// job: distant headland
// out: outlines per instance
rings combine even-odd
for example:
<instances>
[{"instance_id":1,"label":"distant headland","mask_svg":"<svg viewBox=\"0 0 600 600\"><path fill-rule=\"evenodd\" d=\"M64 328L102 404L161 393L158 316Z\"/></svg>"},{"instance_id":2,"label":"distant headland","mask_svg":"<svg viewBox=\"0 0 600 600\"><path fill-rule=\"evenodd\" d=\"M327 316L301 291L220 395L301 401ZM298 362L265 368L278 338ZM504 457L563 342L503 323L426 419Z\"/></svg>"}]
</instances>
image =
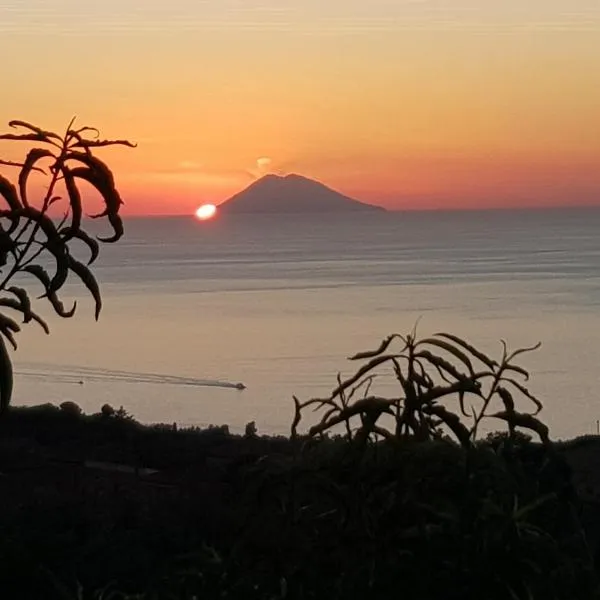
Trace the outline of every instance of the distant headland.
<instances>
[{"instance_id":1,"label":"distant headland","mask_svg":"<svg viewBox=\"0 0 600 600\"><path fill-rule=\"evenodd\" d=\"M296 174L291 174L284 176L269 174L259 179L243 190L222 203L218 206L220 213L326 213L371 212L386 211L383 207L362 202L342 194L315 180Z\"/></svg>"}]
</instances>

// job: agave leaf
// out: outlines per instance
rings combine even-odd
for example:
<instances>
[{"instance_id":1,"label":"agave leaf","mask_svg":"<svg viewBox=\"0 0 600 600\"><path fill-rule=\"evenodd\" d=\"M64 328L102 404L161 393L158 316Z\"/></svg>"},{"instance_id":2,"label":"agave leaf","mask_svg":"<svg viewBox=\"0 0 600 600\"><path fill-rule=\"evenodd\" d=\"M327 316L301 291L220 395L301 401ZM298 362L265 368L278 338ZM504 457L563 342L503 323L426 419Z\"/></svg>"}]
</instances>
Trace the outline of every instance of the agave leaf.
<instances>
[{"instance_id":1,"label":"agave leaf","mask_svg":"<svg viewBox=\"0 0 600 600\"><path fill-rule=\"evenodd\" d=\"M109 146L116 145L123 145L132 148L136 148L138 144L135 144L126 140L93 140L79 139L77 143L73 144L73 147L80 147L84 148Z\"/></svg>"},{"instance_id":2,"label":"agave leaf","mask_svg":"<svg viewBox=\"0 0 600 600\"><path fill-rule=\"evenodd\" d=\"M538 342L532 346L528 346L524 348L519 348L513 352L508 357L508 362L512 361L521 354L525 354L528 352L534 352L535 350L539 350L542 346L542 342Z\"/></svg>"},{"instance_id":3,"label":"agave leaf","mask_svg":"<svg viewBox=\"0 0 600 600\"><path fill-rule=\"evenodd\" d=\"M35 168L35 163L44 158L49 157L54 157L54 155L47 149L34 148L29 151L19 176L18 181L20 194L22 203L25 207L29 206L27 198L27 181L31 171Z\"/></svg>"},{"instance_id":4,"label":"agave leaf","mask_svg":"<svg viewBox=\"0 0 600 600\"><path fill-rule=\"evenodd\" d=\"M91 256L87 264L90 265L96 260L99 254L99 245L97 241L89 236L83 229L74 230L70 227L67 227L60 231L66 243L67 242L72 239L77 239L85 243L90 250Z\"/></svg>"},{"instance_id":5,"label":"agave leaf","mask_svg":"<svg viewBox=\"0 0 600 600\"><path fill-rule=\"evenodd\" d=\"M295 408L293 421L291 425L291 438L296 440L297 436L297 427L301 420L301 404L299 400L296 396L292 396Z\"/></svg>"},{"instance_id":6,"label":"agave leaf","mask_svg":"<svg viewBox=\"0 0 600 600\"><path fill-rule=\"evenodd\" d=\"M452 380L444 370L440 368L440 366L434 363L430 363L435 369L442 380L449 384L452 383Z\"/></svg>"},{"instance_id":7,"label":"agave leaf","mask_svg":"<svg viewBox=\"0 0 600 600\"><path fill-rule=\"evenodd\" d=\"M457 380L464 380L469 377L465 374L460 372L453 364L438 356L426 350L420 350L414 354L416 359L423 359L427 361L431 364L448 373Z\"/></svg>"},{"instance_id":8,"label":"agave leaf","mask_svg":"<svg viewBox=\"0 0 600 600\"><path fill-rule=\"evenodd\" d=\"M529 414L516 412L502 411L489 416L500 419L505 421L513 427L519 427L531 430L538 434L542 442L549 443L549 428L537 418Z\"/></svg>"},{"instance_id":9,"label":"agave leaf","mask_svg":"<svg viewBox=\"0 0 600 600\"><path fill-rule=\"evenodd\" d=\"M491 369L493 369L498 366L498 363L494 360L490 358L482 352L478 350L470 344L464 340L452 334L444 333L436 333L435 335L439 337L443 337L450 340L456 344L462 347Z\"/></svg>"},{"instance_id":10,"label":"agave leaf","mask_svg":"<svg viewBox=\"0 0 600 600\"><path fill-rule=\"evenodd\" d=\"M458 394L459 404L460 409L463 416L468 417L469 415L466 410L465 405L465 391L463 390L459 390Z\"/></svg>"},{"instance_id":11,"label":"agave leaf","mask_svg":"<svg viewBox=\"0 0 600 600\"><path fill-rule=\"evenodd\" d=\"M529 380L530 374L529 376L529 372L525 369L517 365L506 364L503 368L504 371L511 371L519 374L523 376L526 381Z\"/></svg>"},{"instance_id":12,"label":"agave leaf","mask_svg":"<svg viewBox=\"0 0 600 600\"><path fill-rule=\"evenodd\" d=\"M70 310L65 310L64 305L55 292L44 295L47 297L56 313L58 315L63 318L70 318L75 314L77 306L77 302L75 300Z\"/></svg>"},{"instance_id":13,"label":"agave leaf","mask_svg":"<svg viewBox=\"0 0 600 600\"><path fill-rule=\"evenodd\" d=\"M470 445L470 434L468 429L461 422L459 417L455 414L449 411L444 407L440 405L430 405L423 406L423 413L436 416L443 421L456 437L463 447Z\"/></svg>"},{"instance_id":14,"label":"agave leaf","mask_svg":"<svg viewBox=\"0 0 600 600\"><path fill-rule=\"evenodd\" d=\"M514 412L515 408L514 398L510 392L505 388L500 386L496 389L498 394L502 400L505 407L506 412L509 413Z\"/></svg>"},{"instance_id":15,"label":"agave leaf","mask_svg":"<svg viewBox=\"0 0 600 600\"><path fill-rule=\"evenodd\" d=\"M355 416L370 413L377 415L386 414L393 415L391 407L395 401L392 399L382 398L373 396L358 400L351 405L343 409L336 415L325 421L323 420L309 429L309 435L312 437L323 433L327 430Z\"/></svg>"},{"instance_id":16,"label":"agave leaf","mask_svg":"<svg viewBox=\"0 0 600 600\"><path fill-rule=\"evenodd\" d=\"M54 246L50 244L46 244L45 247L54 255L56 263L56 271L51 280L50 288L50 292L55 293L63 287L68 277L68 253L64 247L54 248Z\"/></svg>"},{"instance_id":17,"label":"agave leaf","mask_svg":"<svg viewBox=\"0 0 600 600\"><path fill-rule=\"evenodd\" d=\"M480 396L481 394L481 388L478 382L472 380L467 378L444 386L436 386L428 390L421 396L420 400L422 405L431 404L442 397L450 396L461 392L474 394Z\"/></svg>"},{"instance_id":18,"label":"agave leaf","mask_svg":"<svg viewBox=\"0 0 600 600\"><path fill-rule=\"evenodd\" d=\"M13 286L7 289L8 292L14 294L18 298L20 302L21 308L24 318L24 323L30 322L33 318L31 303L29 296L26 290L19 287Z\"/></svg>"},{"instance_id":19,"label":"agave leaf","mask_svg":"<svg viewBox=\"0 0 600 600\"><path fill-rule=\"evenodd\" d=\"M2 264L6 264L6 259L9 252L14 256L16 256L16 251L17 245L11 234L15 230L18 223L18 219L16 219L11 225L8 230L5 231L2 225L0 223L0 253L4 259Z\"/></svg>"},{"instance_id":20,"label":"agave leaf","mask_svg":"<svg viewBox=\"0 0 600 600\"><path fill-rule=\"evenodd\" d=\"M511 378L504 378L503 381L509 383L515 387L525 396L535 404L536 410L535 414L538 414L543 408L541 401L530 392L525 386Z\"/></svg>"},{"instance_id":21,"label":"agave leaf","mask_svg":"<svg viewBox=\"0 0 600 600\"><path fill-rule=\"evenodd\" d=\"M4 177L0 173L0 194L6 201L10 209L17 211L22 207L20 200L19 200L16 188L8 179Z\"/></svg>"},{"instance_id":22,"label":"agave leaf","mask_svg":"<svg viewBox=\"0 0 600 600\"><path fill-rule=\"evenodd\" d=\"M350 357L349 356L349 360L360 360L374 357L379 355L385 352L394 339L398 338L405 341L403 336L399 334L391 334L385 338L377 349L369 351L360 352Z\"/></svg>"},{"instance_id":23,"label":"agave leaf","mask_svg":"<svg viewBox=\"0 0 600 600\"><path fill-rule=\"evenodd\" d=\"M16 188L8 179L0 175L0 194L5 200L8 205L10 210L6 211L3 211L3 215L12 222L7 232L9 235L13 233L18 226L19 220L19 216L18 212L22 207Z\"/></svg>"},{"instance_id":24,"label":"agave leaf","mask_svg":"<svg viewBox=\"0 0 600 600\"><path fill-rule=\"evenodd\" d=\"M13 371L12 364L8 350L3 338L0 334L0 412L4 412L8 409L12 397L13 385Z\"/></svg>"},{"instance_id":25,"label":"agave leaf","mask_svg":"<svg viewBox=\"0 0 600 600\"><path fill-rule=\"evenodd\" d=\"M16 167L22 168L23 164L18 162L6 160L4 159L0 159L0 165Z\"/></svg>"},{"instance_id":26,"label":"agave leaf","mask_svg":"<svg viewBox=\"0 0 600 600\"><path fill-rule=\"evenodd\" d=\"M123 225L118 213L119 209L123 202L118 192L115 187L113 175L106 165L98 159L92 156L77 152L72 152L68 155L68 159L77 160L84 163L88 167L79 167L72 169L72 175L85 180L95 187L102 197L105 204L105 209L100 213L90 216L94 219L108 216L108 219L114 231L114 235L108 238L97 238L101 241L109 243L117 241L123 234Z\"/></svg>"},{"instance_id":27,"label":"agave leaf","mask_svg":"<svg viewBox=\"0 0 600 600\"><path fill-rule=\"evenodd\" d=\"M17 322L12 319L6 315L0 314L0 332L8 339L15 350L17 349L17 344L15 339L13 333L18 333L21 329Z\"/></svg>"},{"instance_id":28,"label":"agave leaf","mask_svg":"<svg viewBox=\"0 0 600 600\"><path fill-rule=\"evenodd\" d=\"M98 129L94 127L85 126L75 130L70 130L69 133L76 134L80 136L81 136L82 133L87 132L92 132L95 134L96 138L98 137L100 133Z\"/></svg>"},{"instance_id":29,"label":"agave leaf","mask_svg":"<svg viewBox=\"0 0 600 600\"><path fill-rule=\"evenodd\" d=\"M37 139L44 139L62 141L60 136L53 132L42 130L42 129L27 122L20 120L12 120L9 122L9 126L15 128L19 127L23 128L28 129L38 135L40 137Z\"/></svg>"},{"instance_id":30,"label":"agave leaf","mask_svg":"<svg viewBox=\"0 0 600 600\"><path fill-rule=\"evenodd\" d=\"M42 284L47 291L50 287L50 278L46 270L42 266L34 264L24 266L22 270L31 274L35 276Z\"/></svg>"},{"instance_id":31,"label":"agave leaf","mask_svg":"<svg viewBox=\"0 0 600 600\"><path fill-rule=\"evenodd\" d=\"M381 355L374 358L357 370L355 374L343 382L331 393L330 398L333 399L346 389L354 384L363 376L378 366L397 357L397 355L391 355Z\"/></svg>"},{"instance_id":32,"label":"agave leaf","mask_svg":"<svg viewBox=\"0 0 600 600\"><path fill-rule=\"evenodd\" d=\"M65 310L64 306L58 297L55 291L51 291L51 280L47 272L42 266L33 264L25 266L22 270L35 276L42 284L47 292L39 297L42 298L47 297L58 315L64 318L69 318L73 316L76 310L77 303L75 302L70 310Z\"/></svg>"},{"instance_id":33,"label":"agave leaf","mask_svg":"<svg viewBox=\"0 0 600 600\"><path fill-rule=\"evenodd\" d=\"M28 134L12 134L8 133L0 135L0 140L21 141L39 141L46 142L50 141L37 134L32 133Z\"/></svg>"},{"instance_id":34,"label":"agave leaf","mask_svg":"<svg viewBox=\"0 0 600 600\"><path fill-rule=\"evenodd\" d=\"M54 256L56 263L56 272L51 281L50 287L48 289L49 292L55 292L62 287L66 280L68 275L68 268L66 258L68 251L53 221L44 213L33 207L29 206L22 210L24 215L39 226L47 237L44 247Z\"/></svg>"},{"instance_id":35,"label":"agave leaf","mask_svg":"<svg viewBox=\"0 0 600 600\"><path fill-rule=\"evenodd\" d=\"M90 270L86 266L75 259L71 256L67 254L68 268L77 274L92 295L95 301L95 319L98 320L102 305L100 290L97 282Z\"/></svg>"},{"instance_id":36,"label":"agave leaf","mask_svg":"<svg viewBox=\"0 0 600 600\"><path fill-rule=\"evenodd\" d=\"M105 163L96 157L85 153L72 151L67 155L65 160L73 160L81 163L85 166L72 169L73 176L85 179L95 187L97 188L100 193L104 195L105 188L115 188L114 176L111 171ZM107 208L117 210L122 202L119 197L116 202L107 202ZM116 200L112 198L108 200Z\"/></svg>"},{"instance_id":37,"label":"agave leaf","mask_svg":"<svg viewBox=\"0 0 600 600\"><path fill-rule=\"evenodd\" d=\"M113 243L117 241L122 237L124 233L124 229L122 220L119 215L114 213L109 213L108 218L109 222L113 228L114 235L108 237L104 237L98 236L98 240L105 243Z\"/></svg>"},{"instance_id":38,"label":"agave leaf","mask_svg":"<svg viewBox=\"0 0 600 600\"><path fill-rule=\"evenodd\" d=\"M49 242L56 245L62 245L62 240L54 223L50 217L45 213L32 206L28 206L19 211L22 215L33 222L42 229L48 241Z\"/></svg>"},{"instance_id":39,"label":"agave leaf","mask_svg":"<svg viewBox=\"0 0 600 600\"><path fill-rule=\"evenodd\" d=\"M23 313L23 307L19 301L12 298L0 298L0 306L4 306L19 312ZM49 334L50 332L49 328L46 322L38 315L34 312L31 312L31 319L39 324L44 330L46 334Z\"/></svg>"},{"instance_id":40,"label":"agave leaf","mask_svg":"<svg viewBox=\"0 0 600 600\"><path fill-rule=\"evenodd\" d=\"M64 177L65 185L69 198L71 210L71 228L73 231L77 231L81 228L82 212L82 206L81 195L76 185L74 176L69 168L63 165L62 172Z\"/></svg>"},{"instance_id":41,"label":"agave leaf","mask_svg":"<svg viewBox=\"0 0 600 600\"><path fill-rule=\"evenodd\" d=\"M468 369L471 374L474 372L473 366L471 360L460 350L448 342L434 338L427 338L418 342L416 346L422 345L426 345L426 344L435 346L449 353L462 362Z\"/></svg>"}]
</instances>

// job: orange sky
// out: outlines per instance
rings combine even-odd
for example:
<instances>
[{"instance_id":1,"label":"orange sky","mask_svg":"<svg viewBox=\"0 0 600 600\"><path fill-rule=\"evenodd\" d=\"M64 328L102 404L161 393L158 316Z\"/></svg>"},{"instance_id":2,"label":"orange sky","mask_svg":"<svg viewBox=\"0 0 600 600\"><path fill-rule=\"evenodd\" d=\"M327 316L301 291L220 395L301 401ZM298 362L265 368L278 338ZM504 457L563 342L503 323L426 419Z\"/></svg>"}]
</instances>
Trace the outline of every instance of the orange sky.
<instances>
[{"instance_id":1,"label":"orange sky","mask_svg":"<svg viewBox=\"0 0 600 600\"><path fill-rule=\"evenodd\" d=\"M12 59L2 63L1 120L26 119L47 128L62 129L71 116L101 129L103 136L128 138L139 143L137 150L118 149L104 154L113 167L130 215L190 213L201 203L222 201L266 171L295 172L316 178L349 195L392 208L445 208L600 204L600 3L596 0L507 0L329 0L204 0L107 0L95 3L66 0L10 0L0 6L0 32L4 56ZM0 156L14 158L15 147L0 145Z\"/></svg>"}]
</instances>

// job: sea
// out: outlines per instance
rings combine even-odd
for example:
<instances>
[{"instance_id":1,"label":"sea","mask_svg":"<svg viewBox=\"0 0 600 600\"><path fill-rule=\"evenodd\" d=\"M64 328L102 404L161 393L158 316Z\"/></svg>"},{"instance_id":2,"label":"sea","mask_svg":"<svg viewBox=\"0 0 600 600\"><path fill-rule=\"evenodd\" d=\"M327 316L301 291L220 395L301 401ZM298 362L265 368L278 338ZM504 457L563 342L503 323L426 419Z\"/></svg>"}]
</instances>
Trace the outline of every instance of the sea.
<instances>
[{"instance_id":1,"label":"sea","mask_svg":"<svg viewBox=\"0 0 600 600\"><path fill-rule=\"evenodd\" d=\"M15 372L14 405L75 402L87 413L98 412L104 403L124 408L142 422L204 427L227 424L232 432L240 432L253 420L260 434L288 434L293 416L293 398L328 397L340 377L350 376L359 365L347 357L376 347L390 333L428 335L442 331L459 335L487 353L500 358L503 339L511 349L542 343L540 350L522 355L519 363L531 372L528 388L545 404L541 417L556 439L598 432L600 416L600 208L571 209L403 212L302 215L221 215L202 223L193 217L127 218L124 238L115 245L104 245L93 269L102 289L103 307L99 320L94 321L93 302L76 278L66 284L61 297L66 305L77 300L77 312L72 319L57 318L42 298L35 304L52 329L49 336L34 324L23 325L13 357ZM372 393L395 393L397 389L389 373L373 383ZM87 259L87 248L74 246L73 253L82 260ZM493 430L503 424L490 418L485 426ZM308 426L317 415L313 413L300 427ZM95 222L87 224L95 231L101 226ZM32 294L39 295L33 280Z\"/></svg>"}]
</instances>

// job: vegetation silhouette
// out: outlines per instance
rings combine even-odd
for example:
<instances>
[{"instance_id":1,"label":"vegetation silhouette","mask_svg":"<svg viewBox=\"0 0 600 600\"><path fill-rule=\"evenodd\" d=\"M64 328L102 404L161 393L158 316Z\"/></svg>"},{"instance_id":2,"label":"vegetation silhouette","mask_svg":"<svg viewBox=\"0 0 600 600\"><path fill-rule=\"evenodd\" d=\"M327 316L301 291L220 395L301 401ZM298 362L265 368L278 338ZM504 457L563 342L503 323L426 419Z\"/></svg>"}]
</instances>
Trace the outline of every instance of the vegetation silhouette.
<instances>
[{"instance_id":1,"label":"vegetation silhouette","mask_svg":"<svg viewBox=\"0 0 600 600\"><path fill-rule=\"evenodd\" d=\"M64 134L47 131L24 121L12 120L8 125L18 132L1 134L0 140L19 142L35 143L21 162L0 160L0 165L19 168L15 183L0 173L0 195L7 207L0 210L0 307L21 313L24 324L35 320L48 334L50 330L43 318L34 310L29 292L24 288L13 284L13 280L25 275L32 276L42 287L44 292L40 297L48 300L56 314L64 318L72 317L76 310L76 303L66 309L58 295L71 274L79 277L95 301L95 318L98 319L102 306L100 287L89 267L97 259L100 249L99 242L114 243L123 236L123 224L118 211L123 203L115 184L113 174L107 165L92 152L97 148L119 145L133 147L131 142L124 140L101 140L96 129L89 127L74 128L74 119L70 122ZM5 313L0 313L0 412L5 412L11 400L13 387L12 362L5 341L17 349L15 334L21 330L19 324ZM99 213L89 216L94 219L106 218L114 233L106 237L92 237L83 229L84 205L80 188L81 181L91 184L102 200L105 208ZM33 173L40 173L49 177L47 189L40 202L33 202L29 181ZM87 264L74 257L73 242L82 242L91 252ZM50 209L57 211L62 206L62 214L57 223L50 214ZM47 270L49 261L55 263L52 271Z\"/></svg>"},{"instance_id":2,"label":"vegetation silhouette","mask_svg":"<svg viewBox=\"0 0 600 600\"><path fill-rule=\"evenodd\" d=\"M539 348L540 344L510 352L502 340L503 353L499 361L491 358L466 341L452 334L441 333L422 339L416 338L416 328L407 335L393 334L384 339L377 349L356 354L349 360L366 362L350 377L342 381L338 374L338 384L328 398L316 398L303 402L294 397L295 415L292 425L292 437L297 437L297 428L306 409L312 408L323 413L321 421L309 429L309 437L320 436L343 424L347 439L365 442L369 439L413 438L421 441L439 439L449 433L465 448L474 443L482 420L488 417L506 421L511 438L518 427L535 431L543 443L549 443L548 427L535 417L542 409L542 404L517 378L528 381L529 373L514 362L517 357ZM397 397L387 398L368 394L381 368L390 366L401 390ZM516 409L515 392L534 406L534 412L524 412ZM402 343L401 349L390 351L395 340ZM391 428L380 424L386 416L391 423ZM352 425L357 418L361 419L359 428ZM353 399L361 390L363 394L360 399ZM451 400L457 409L447 407ZM497 399L502 405L498 411Z\"/></svg>"}]
</instances>

